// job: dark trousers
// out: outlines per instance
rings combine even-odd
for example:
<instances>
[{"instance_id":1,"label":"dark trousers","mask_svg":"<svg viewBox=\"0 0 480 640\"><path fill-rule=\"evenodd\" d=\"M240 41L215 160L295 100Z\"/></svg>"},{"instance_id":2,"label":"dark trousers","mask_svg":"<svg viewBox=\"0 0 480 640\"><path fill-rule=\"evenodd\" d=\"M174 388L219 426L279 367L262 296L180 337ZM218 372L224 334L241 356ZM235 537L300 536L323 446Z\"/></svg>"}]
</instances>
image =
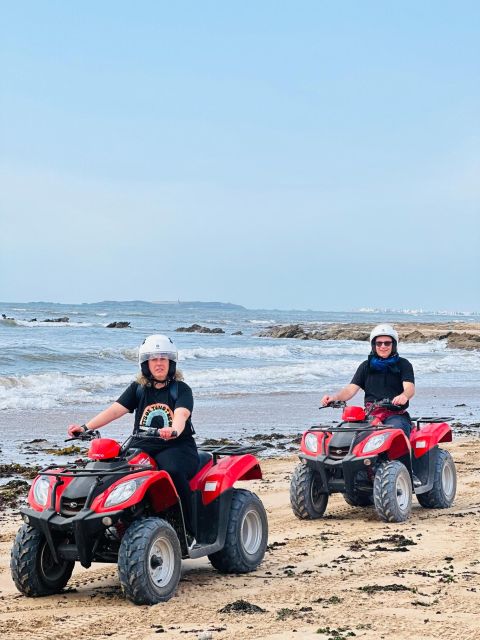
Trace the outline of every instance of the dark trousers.
<instances>
[{"instance_id":1,"label":"dark trousers","mask_svg":"<svg viewBox=\"0 0 480 640\"><path fill-rule=\"evenodd\" d=\"M383 424L393 428L398 428L403 430L408 439L410 438L411 428L411 422L410 417L407 412L404 414L392 415L388 417L383 420Z\"/></svg>"},{"instance_id":2,"label":"dark trousers","mask_svg":"<svg viewBox=\"0 0 480 640\"><path fill-rule=\"evenodd\" d=\"M178 443L162 450L162 451L152 454L159 468L169 473L175 486L181 502L186 528L188 532L195 534L192 518L191 491L189 485L189 481L197 472L199 465L198 451L193 440L192 442Z\"/></svg>"}]
</instances>

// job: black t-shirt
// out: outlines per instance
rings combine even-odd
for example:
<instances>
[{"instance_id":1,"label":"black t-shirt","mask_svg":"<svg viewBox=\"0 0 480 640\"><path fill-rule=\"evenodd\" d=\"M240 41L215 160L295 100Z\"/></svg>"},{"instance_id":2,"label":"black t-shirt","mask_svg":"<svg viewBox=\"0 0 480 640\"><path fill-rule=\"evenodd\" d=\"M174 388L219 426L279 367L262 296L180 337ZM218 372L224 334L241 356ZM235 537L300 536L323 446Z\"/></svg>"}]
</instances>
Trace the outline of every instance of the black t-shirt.
<instances>
[{"instance_id":1,"label":"black t-shirt","mask_svg":"<svg viewBox=\"0 0 480 640\"><path fill-rule=\"evenodd\" d=\"M140 385L136 382L132 382L116 401L131 412L135 412L135 427L141 426L159 429L163 427L171 426L174 410L181 407L193 412L193 396L191 388L185 383L177 380L177 396L176 401L171 397L170 386L159 389ZM188 442L194 442L193 437L194 432L190 416L186 422L184 431L176 438L169 440L164 440L159 437L158 442L152 442L152 438L147 439L150 445L155 444L155 448L162 448Z\"/></svg>"},{"instance_id":2,"label":"black t-shirt","mask_svg":"<svg viewBox=\"0 0 480 640\"><path fill-rule=\"evenodd\" d=\"M412 365L407 359L400 357L397 362L384 371L373 370L369 365L369 359L361 363L351 381L351 383L356 385L365 391L365 402L373 402L387 398L391 399L404 392L403 382L410 382L414 385L414 373Z\"/></svg>"}]
</instances>

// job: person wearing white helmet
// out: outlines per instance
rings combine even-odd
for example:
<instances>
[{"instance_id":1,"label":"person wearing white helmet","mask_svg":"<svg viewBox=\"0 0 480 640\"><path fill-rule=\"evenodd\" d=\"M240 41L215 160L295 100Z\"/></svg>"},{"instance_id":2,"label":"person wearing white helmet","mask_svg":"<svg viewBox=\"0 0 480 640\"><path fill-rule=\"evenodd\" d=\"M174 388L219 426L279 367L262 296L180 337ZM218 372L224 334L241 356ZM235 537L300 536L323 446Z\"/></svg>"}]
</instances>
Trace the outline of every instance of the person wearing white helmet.
<instances>
[{"instance_id":1,"label":"person wearing white helmet","mask_svg":"<svg viewBox=\"0 0 480 640\"><path fill-rule=\"evenodd\" d=\"M196 534L193 530L189 481L197 472L199 460L191 417L193 409L193 396L191 388L184 382L182 374L177 370L178 354L176 346L167 336L158 334L147 337L140 347L138 361L140 372L136 381L132 382L114 403L82 425L70 424L66 432L71 436L86 430L96 430L129 413L135 412L134 431L140 426L157 429L158 439L149 438L142 441L141 447L154 457L159 468L168 472L171 476L181 500L187 531L191 538Z\"/></svg>"},{"instance_id":2,"label":"person wearing white helmet","mask_svg":"<svg viewBox=\"0 0 480 640\"><path fill-rule=\"evenodd\" d=\"M415 380L412 364L406 359L399 356L398 351L398 332L389 324L383 323L376 326L370 333L371 352L367 359L360 364L350 383L336 393L323 396L321 405L325 406L333 401L349 401L361 388L365 393L365 403L367 407L372 403L387 398L391 399L393 404L398 406L398 411L390 411L382 408L375 409L372 413L381 419L383 423L402 429L409 438L411 427L410 417L406 411L410 399L415 395Z\"/></svg>"}]
</instances>

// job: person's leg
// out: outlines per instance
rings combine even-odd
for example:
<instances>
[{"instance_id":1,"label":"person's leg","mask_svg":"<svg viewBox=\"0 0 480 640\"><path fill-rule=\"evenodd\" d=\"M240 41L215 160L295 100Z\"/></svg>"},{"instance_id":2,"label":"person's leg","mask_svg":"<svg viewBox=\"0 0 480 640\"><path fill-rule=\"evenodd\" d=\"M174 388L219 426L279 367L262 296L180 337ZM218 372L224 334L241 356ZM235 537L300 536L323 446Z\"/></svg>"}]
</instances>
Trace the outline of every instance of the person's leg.
<instances>
[{"instance_id":1,"label":"person's leg","mask_svg":"<svg viewBox=\"0 0 480 640\"><path fill-rule=\"evenodd\" d=\"M410 438L411 428L412 428L410 419L407 414L401 414L397 415L392 415L383 420L383 424L390 427L394 428L398 428L403 430L408 439Z\"/></svg>"},{"instance_id":2,"label":"person's leg","mask_svg":"<svg viewBox=\"0 0 480 640\"><path fill-rule=\"evenodd\" d=\"M176 447L171 447L160 452L154 456L159 469L165 470L171 477L181 501L185 521L185 525L188 532L194 533L192 518L191 491L189 485L189 480L196 474L198 467L198 453L195 447L180 446Z\"/></svg>"}]
</instances>

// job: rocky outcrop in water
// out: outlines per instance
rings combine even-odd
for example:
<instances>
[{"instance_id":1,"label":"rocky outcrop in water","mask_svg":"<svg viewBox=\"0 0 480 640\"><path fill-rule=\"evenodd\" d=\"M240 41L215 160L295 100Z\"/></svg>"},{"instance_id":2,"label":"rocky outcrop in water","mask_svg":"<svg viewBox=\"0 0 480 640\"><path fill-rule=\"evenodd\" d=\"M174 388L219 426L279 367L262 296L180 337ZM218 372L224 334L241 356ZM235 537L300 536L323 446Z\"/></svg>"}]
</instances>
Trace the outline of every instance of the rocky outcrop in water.
<instances>
[{"instance_id":1,"label":"rocky outcrop in water","mask_svg":"<svg viewBox=\"0 0 480 640\"><path fill-rule=\"evenodd\" d=\"M106 325L106 328L130 328L130 322L124 321L116 321L110 323Z\"/></svg>"},{"instance_id":2,"label":"rocky outcrop in water","mask_svg":"<svg viewBox=\"0 0 480 640\"><path fill-rule=\"evenodd\" d=\"M223 329L219 328L210 328L196 324L193 324L189 327L179 327L174 331L179 332L184 332L191 333L195 332L198 333L221 334L225 333Z\"/></svg>"},{"instance_id":3,"label":"rocky outcrop in water","mask_svg":"<svg viewBox=\"0 0 480 640\"><path fill-rule=\"evenodd\" d=\"M476 350L480 349L480 323L395 323L395 327L399 334L400 342L427 342L433 340L446 340L449 348ZM261 337L284 338L291 338L305 340L347 340L368 341L370 333L374 323L338 323L336 324L295 324L269 327L256 335Z\"/></svg>"}]
</instances>

